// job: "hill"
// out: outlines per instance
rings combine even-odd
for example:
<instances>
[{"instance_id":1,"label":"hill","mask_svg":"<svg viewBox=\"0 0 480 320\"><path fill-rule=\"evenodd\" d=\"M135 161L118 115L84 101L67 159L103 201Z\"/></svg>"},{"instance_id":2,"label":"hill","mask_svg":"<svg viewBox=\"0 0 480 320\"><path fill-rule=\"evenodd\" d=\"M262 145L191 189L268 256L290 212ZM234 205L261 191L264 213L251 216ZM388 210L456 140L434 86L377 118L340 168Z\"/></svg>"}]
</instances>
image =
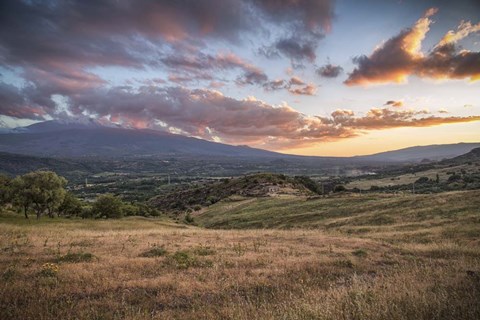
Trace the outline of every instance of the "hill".
<instances>
[{"instance_id":1,"label":"hill","mask_svg":"<svg viewBox=\"0 0 480 320\"><path fill-rule=\"evenodd\" d=\"M480 236L478 228L469 224L478 220L478 207L480 207L480 190L423 195L361 194L354 195L349 194L310 199L297 197L289 198L258 198L252 201L244 200L227 199L211 206L206 211L195 216L195 220L199 225L209 228L236 229L278 228L287 229L294 228L321 229L326 231L333 230L344 233L361 235L365 233L375 237L381 237L391 233L409 230L405 237L432 237L432 226L447 226L451 232L457 232L459 237L462 233L468 233L472 237ZM457 222L451 224L453 218ZM421 233L428 229L429 233Z\"/></svg>"},{"instance_id":2,"label":"hill","mask_svg":"<svg viewBox=\"0 0 480 320\"><path fill-rule=\"evenodd\" d=\"M415 192L436 192L467 189L476 189L480 188L480 148L476 148L467 153L450 159L445 159L441 161L388 167L378 170L376 175L371 175L347 179L347 188L352 189L371 190L369 189L381 190L389 192L398 191L411 191L415 183Z\"/></svg>"},{"instance_id":3,"label":"hill","mask_svg":"<svg viewBox=\"0 0 480 320\"><path fill-rule=\"evenodd\" d=\"M169 212L182 213L186 211L198 210L203 206L208 206L233 196L240 196L241 198L254 199L264 197L276 197L281 195L300 196L306 196L315 194L317 186L313 181L305 177L290 177L280 174L273 174L263 173L211 182L202 183L200 180L195 184L184 184L172 189L166 194L159 195L150 200L151 204L161 210Z\"/></svg>"}]
</instances>

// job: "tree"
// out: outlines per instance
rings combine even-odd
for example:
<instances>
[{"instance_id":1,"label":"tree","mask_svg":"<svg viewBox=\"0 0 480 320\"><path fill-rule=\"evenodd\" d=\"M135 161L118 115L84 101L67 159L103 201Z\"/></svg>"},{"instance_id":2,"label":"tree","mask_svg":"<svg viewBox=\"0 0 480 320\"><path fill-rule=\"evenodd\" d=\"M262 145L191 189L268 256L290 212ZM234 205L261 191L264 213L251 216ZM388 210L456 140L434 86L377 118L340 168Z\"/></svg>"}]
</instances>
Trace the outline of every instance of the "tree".
<instances>
[{"instance_id":1,"label":"tree","mask_svg":"<svg viewBox=\"0 0 480 320\"><path fill-rule=\"evenodd\" d=\"M11 180L9 177L0 174L0 205L3 205L9 202L10 194L10 188L9 183L10 185Z\"/></svg>"},{"instance_id":2,"label":"tree","mask_svg":"<svg viewBox=\"0 0 480 320\"><path fill-rule=\"evenodd\" d=\"M59 215L68 216L80 216L82 213L82 202L71 193L69 192L68 191L65 195L64 199L60 206L58 208Z\"/></svg>"},{"instance_id":3,"label":"tree","mask_svg":"<svg viewBox=\"0 0 480 320\"><path fill-rule=\"evenodd\" d=\"M35 171L16 178L12 182L12 192L14 203L23 207L26 219L28 216L28 211L29 207L33 207L38 220L46 211L50 217L53 217L55 212L62 203L64 199L66 192L64 188L67 182L64 178L51 171Z\"/></svg>"},{"instance_id":4,"label":"tree","mask_svg":"<svg viewBox=\"0 0 480 320\"><path fill-rule=\"evenodd\" d=\"M29 218L28 211L32 203L32 197L31 195L32 191L30 187L26 185L26 183L22 176L19 176L12 180L10 187L10 199L13 204L23 209L26 220Z\"/></svg>"},{"instance_id":5,"label":"tree","mask_svg":"<svg viewBox=\"0 0 480 320\"><path fill-rule=\"evenodd\" d=\"M113 218L121 218L123 215L123 207L124 205L121 199L118 198L111 194L106 194L98 197L93 205L92 210L93 215L98 218L102 217Z\"/></svg>"}]
</instances>

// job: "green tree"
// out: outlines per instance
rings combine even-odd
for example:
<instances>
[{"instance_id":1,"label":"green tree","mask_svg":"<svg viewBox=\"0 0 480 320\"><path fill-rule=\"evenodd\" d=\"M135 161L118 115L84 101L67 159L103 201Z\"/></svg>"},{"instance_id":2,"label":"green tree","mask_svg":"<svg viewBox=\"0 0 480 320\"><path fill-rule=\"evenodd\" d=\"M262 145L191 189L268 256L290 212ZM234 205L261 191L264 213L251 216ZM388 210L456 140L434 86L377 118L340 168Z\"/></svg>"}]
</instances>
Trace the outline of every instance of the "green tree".
<instances>
[{"instance_id":1,"label":"green tree","mask_svg":"<svg viewBox=\"0 0 480 320\"><path fill-rule=\"evenodd\" d=\"M0 174L0 205L4 205L9 202L10 194L10 184L11 180L9 177Z\"/></svg>"},{"instance_id":2,"label":"green tree","mask_svg":"<svg viewBox=\"0 0 480 320\"><path fill-rule=\"evenodd\" d=\"M53 217L55 212L62 203L64 199L66 192L64 188L67 182L64 178L59 176L55 173L50 171L35 171L16 178L12 182L12 194L13 202L20 206L24 209L25 217L28 218L28 210L31 206L34 210L38 220L46 211L50 218Z\"/></svg>"},{"instance_id":3,"label":"green tree","mask_svg":"<svg viewBox=\"0 0 480 320\"><path fill-rule=\"evenodd\" d=\"M14 205L23 209L26 220L29 218L28 211L32 204L32 199L31 195L32 191L30 187L26 185L26 183L22 176L17 176L10 184L10 194L9 198Z\"/></svg>"},{"instance_id":4,"label":"green tree","mask_svg":"<svg viewBox=\"0 0 480 320\"><path fill-rule=\"evenodd\" d=\"M80 216L82 213L82 202L70 192L66 192L64 199L60 206L58 207L58 211L59 215L68 216Z\"/></svg>"},{"instance_id":5,"label":"green tree","mask_svg":"<svg viewBox=\"0 0 480 320\"><path fill-rule=\"evenodd\" d=\"M93 205L92 210L93 215L98 218L102 217L113 218L121 218L124 214L123 210L124 204L121 199L118 198L111 194L106 194L98 197Z\"/></svg>"}]
</instances>

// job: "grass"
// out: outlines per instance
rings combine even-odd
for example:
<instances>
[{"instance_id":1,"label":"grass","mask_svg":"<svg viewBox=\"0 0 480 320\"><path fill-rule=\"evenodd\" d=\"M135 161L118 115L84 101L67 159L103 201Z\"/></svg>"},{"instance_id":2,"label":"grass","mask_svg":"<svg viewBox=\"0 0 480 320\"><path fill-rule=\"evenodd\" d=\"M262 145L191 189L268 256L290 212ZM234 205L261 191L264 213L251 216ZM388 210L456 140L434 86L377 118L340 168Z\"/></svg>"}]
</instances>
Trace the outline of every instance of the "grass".
<instances>
[{"instance_id":1,"label":"grass","mask_svg":"<svg viewBox=\"0 0 480 320\"><path fill-rule=\"evenodd\" d=\"M178 225L167 220L133 218L114 221L98 221L53 219L25 222L21 216L0 215L0 319L373 319L480 319L480 219L478 210L479 192L445 193L443 200L434 195L428 195L399 198L377 195L311 200L288 198L254 200L242 206L231 206L231 212L221 211L228 203L218 203L213 208L220 216L215 218L210 210L194 218L204 224L233 228L253 228L263 219L269 229L217 230ZM93 259L78 261L71 254L91 254ZM391 218L384 220L379 218L384 211ZM73 257L59 262L58 257Z\"/></svg>"},{"instance_id":2,"label":"grass","mask_svg":"<svg viewBox=\"0 0 480 320\"><path fill-rule=\"evenodd\" d=\"M461 164L453 166L441 167L413 173L406 173L393 176L383 177L379 178L371 177L367 179L356 179L345 186L350 189L357 188L363 190L369 190L372 186L383 187L402 185L410 185L416 181L421 177L426 177L434 181L435 181L438 175L440 181L445 182L449 177L451 172L455 172L459 173L463 170L468 173L477 172L478 170L476 163L471 164Z\"/></svg>"},{"instance_id":3,"label":"grass","mask_svg":"<svg viewBox=\"0 0 480 320\"><path fill-rule=\"evenodd\" d=\"M251 200L237 201L234 206L228 201L219 202L194 218L200 226L210 228L235 229L269 228L284 229L298 228L305 229L315 229L327 232L356 235L362 237L376 238L387 241L421 241L433 241L455 233L461 233L463 240L478 239L480 230L479 226L480 190L473 191L453 192L437 194L407 195L377 194L348 194L322 198L311 199L298 197L282 198L262 198Z\"/></svg>"}]
</instances>

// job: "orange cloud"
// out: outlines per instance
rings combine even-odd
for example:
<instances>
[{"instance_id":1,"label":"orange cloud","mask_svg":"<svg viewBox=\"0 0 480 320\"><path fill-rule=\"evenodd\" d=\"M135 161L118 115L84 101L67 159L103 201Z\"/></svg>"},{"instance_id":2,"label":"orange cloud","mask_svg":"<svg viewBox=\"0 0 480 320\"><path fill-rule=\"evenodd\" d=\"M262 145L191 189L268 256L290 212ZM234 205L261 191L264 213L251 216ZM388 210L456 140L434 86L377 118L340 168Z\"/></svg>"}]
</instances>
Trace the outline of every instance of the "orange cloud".
<instances>
[{"instance_id":1,"label":"orange cloud","mask_svg":"<svg viewBox=\"0 0 480 320\"><path fill-rule=\"evenodd\" d=\"M103 92L97 90L74 97L71 101L70 111L75 114L93 114L100 118L114 119L119 125L148 127L154 129L168 130L192 136L234 144L245 144L272 149L290 148L311 145L321 142L348 138L364 134L369 131L403 127L425 127L453 123L480 121L480 116L458 117L442 117L433 115L425 110L381 108L372 108L364 115L357 115L354 111L346 109L335 110L328 116L316 116L306 115L286 104L274 106L252 97L240 100L225 96L219 91L202 89L190 90L183 88L163 88L155 87L143 89L139 92L119 88Z\"/></svg>"},{"instance_id":2,"label":"orange cloud","mask_svg":"<svg viewBox=\"0 0 480 320\"><path fill-rule=\"evenodd\" d=\"M370 56L361 56L354 59L357 66L344 83L351 86L358 85L366 85L390 83L405 83L410 75L438 79L469 79L473 81L480 80L480 52L474 52L467 50L458 50L456 42L475 32L480 31L480 24L473 25L469 22L462 22L456 31L448 31L428 55L424 55L421 50L421 45L429 30L432 22L431 18L438 10L432 7L411 28L404 30L398 35L390 39L373 51Z\"/></svg>"}]
</instances>

